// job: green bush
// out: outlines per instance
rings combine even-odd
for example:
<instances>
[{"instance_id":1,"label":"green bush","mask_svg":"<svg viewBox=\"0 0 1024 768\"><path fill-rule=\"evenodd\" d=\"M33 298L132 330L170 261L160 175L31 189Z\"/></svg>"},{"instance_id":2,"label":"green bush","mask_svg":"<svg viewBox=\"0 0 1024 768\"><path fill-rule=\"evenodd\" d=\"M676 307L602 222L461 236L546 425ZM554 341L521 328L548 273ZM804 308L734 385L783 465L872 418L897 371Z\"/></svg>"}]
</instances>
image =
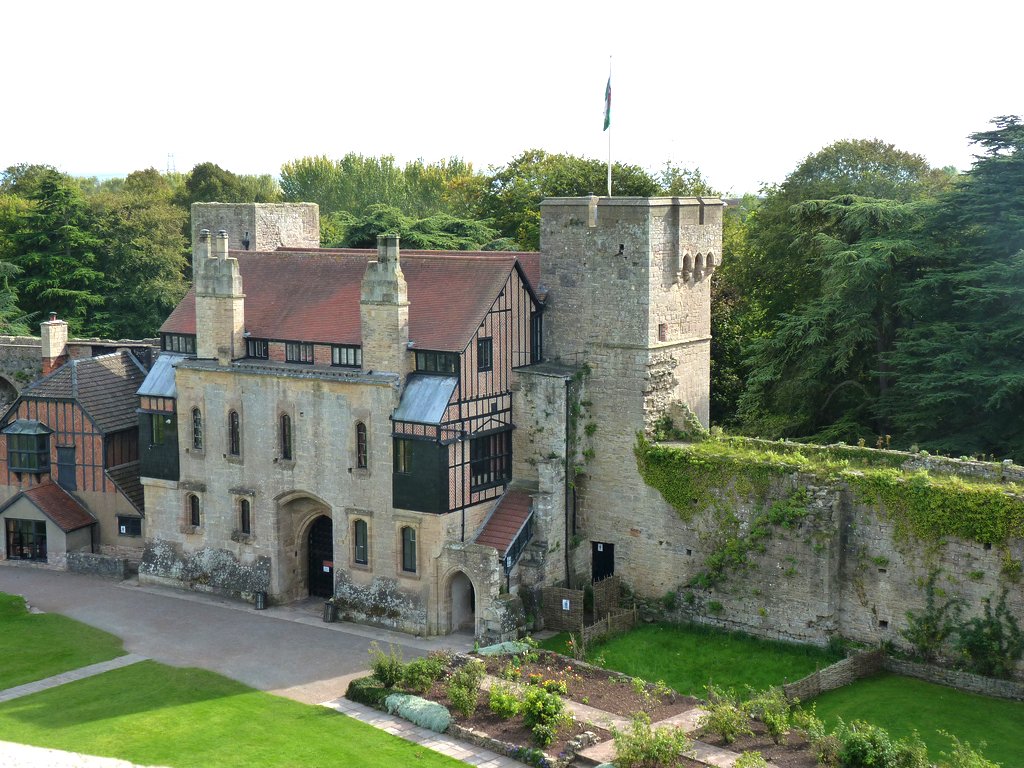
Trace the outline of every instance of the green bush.
<instances>
[{"instance_id":1,"label":"green bush","mask_svg":"<svg viewBox=\"0 0 1024 768\"><path fill-rule=\"evenodd\" d=\"M402 678L402 687L406 690L421 694L427 692L444 671L444 662L439 656L418 658L405 665Z\"/></svg>"},{"instance_id":2,"label":"green bush","mask_svg":"<svg viewBox=\"0 0 1024 768\"><path fill-rule=\"evenodd\" d=\"M926 747L915 734L908 740L893 740L885 729L860 721L854 721L847 726L841 719L835 733L841 744L839 752L839 760L843 768L929 768Z\"/></svg>"},{"instance_id":3,"label":"green bush","mask_svg":"<svg viewBox=\"0 0 1024 768\"><path fill-rule=\"evenodd\" d=\"M535 741L539 746L546 747L554 740L554 736L560 726L570 718L564 710L564 703L558 695L547 691L540 687L530 686L526 691L521 710L524 718L524 723L533 733Z\"/></svg>"},{"instance_id":4,"label":"green bush","mask_svg":"<svg viewBox=\"0 0 1024 768\"><path fill-rule=\"evenodd\" d=\"M790 716L790 726L802 734L810 743L815 743L826 736L826 730L823 721L817 717L814 705L809 710L805 710L797 706L792 712Z\"/></svg>"},{"instance_id":5,"label":"green bush","mask_svg":"<svg viewBox=\"0 0 1024 768\"><path fill-rule=\"evenodd\" d=\"M494 684L489 691L489 704L491 711L503 719L510 719L518 715L521 709L521 704L518 692L508 686L501 684Z\"/></svg>"},{"instance_id":6,"label":"green bush","mask_svg":"<svg viewBox=\"0 0 1024 768\"><path fill-rule=\"evenodd\" d=\"M389 689L402 682L404 670L404 666L400 649L390 643L387 654L382 650L377 642L373 640L368 651L372 659L371 666L374 675L384 687Z\"/></svg>"},{"instance_id":7,"label":"green bush","mask_svg":"<svg viewBox=\"0 0 1024 768\"><path fill-rule=\"evenodd\" d=\"M748 715L761 721L765 726L775 745L784 743L786 734L790 728L791 718L789 702L781 688L774 687L758 692L748 686L751 696L741 707Z\"/></svg>"},{"instance_id":8,"label":"green bush","mask_svg":"<svg viewBox=\"0 0 1024 768\"><path fill-rule=\"evenodd\" d=\"M759 751L750 751L748 752L743 752L733 765L733 768L769 768L770 765Z\"/></svg>"},{"instance_id":9,"label":"green bush","mask_svg":"<svg viewBox=\"0 0 1024 768\"><path fill-rule=\"evenodd\" d=\"M486 669L483 663L476 659L469 659L463 664L455 669L451 674L450 679L465 687L479 690L484 677L486 673Z\"/></svg>"},{"instance_id":10,"label":"green bush","mask_svg":"<svg viewBox=\"0 0 1024 768\"><path fill-rule=\"evenodd\" d=\"M656 729L652 728L650 719L644 712L634 716L628 730L622 731L613 728L612 732L614 739L616 755L615 765L619 768L644 768L675 764L684 753L692 748L692 743L681 728L664 727Z\"/></svg>"},{"instance_id":11,"label":"green bush","mask_svg":"<svg viewBox=\"0 0 1024 768\"><path fill-rule=\"evenodd\" d=\"M446 731L451 721L450 712L441 704L415 696L404 694L390 694L385 700L385 707L388 713L396 715L417 725L438 733L442 733Z\"/></svg>"},{"instance_id":12,"label":"green bush","mask_svg":"<svg viewBox=\"0 0 1024 768\"><path fill-rule=\"evenodd\" d=\"M943 734L952 740L952 752L948 754L944 752L942 753L943 761L940 765L944 768L1001 768L998 764L984 758L979 751L973 750L968 742L960 742L956 736L943 732ZM980 749L985 749L983 742Z\"/></svg>"},{"instance_id":13,"label":"green bush","mask_svg":"<svg viewBox=\"0 0 1024 768\"><path fill-rule=\"evenodd\" d=\"M478 689L474 688L469 688L455 680L449 680L446 691L449 700L453 708L465 717L470 717L475 713L478 701Z\"/></svg>"},{"instance_id":14,"label":"green bush","mask_svg":"<svg viewBox=\"0 0 1024 768\"><path fill-rule=\"evenodd\" d=\"M749 718L739 705L735 696L732 692L719 689L707 685L708 703L705 708L705 712L699 719L698 723L699 727L717 735L727 744L732 743L740 735L749 735L753 733L749 725Z\"/></svg>"},{"instance_id":15,"label":"green bush","mask_svg":"<svg viewBox=\"0 0 1024 768\"><path fill-rule=\"evenodd\" d=\"M345 696L350 700L378 709L382 709L389 692L374 675L352 680L349 684Z\"/></svg>"},{"instance_id":16,"label":"green bush","mask_svg":"<svg viewBox=\"0 0 1024 768\"><path fill-rule=\"evenodd\" d=\"M994 609L989 598L983 601L983 616L970 619L959 627L958 647L971 670L980 674L1004 678L1011 678L1017 661L1024 657L1024 634L1006 603L1007 591L1004 587Z\"/></svg>"}]
</instances>

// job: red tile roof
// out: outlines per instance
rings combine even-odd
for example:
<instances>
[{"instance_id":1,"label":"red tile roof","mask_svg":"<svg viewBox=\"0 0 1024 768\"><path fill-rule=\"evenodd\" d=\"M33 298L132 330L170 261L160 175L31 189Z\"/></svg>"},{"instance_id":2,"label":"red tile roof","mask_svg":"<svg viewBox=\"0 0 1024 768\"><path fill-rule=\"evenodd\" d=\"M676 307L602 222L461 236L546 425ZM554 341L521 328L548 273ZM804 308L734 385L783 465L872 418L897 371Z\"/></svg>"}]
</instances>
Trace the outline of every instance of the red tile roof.
<instances>
[{"instance_id":1,"label":"red tile roof","mask_svg":"<svg viewBox=\"0 0 1024 768\"><path fill-rule=\"evenodd\" d=\"M309 251L284 249L272 252L231 251L238 259L245 297L245 329L252 337L325 343L360 344L360 286L368 259L376 255L376 251L343 249ZM532 256L505 252L462 252L402 251L401 265L408 286L410 339L418 349L460 352L466 347L513 270L519 256ZM195 293L191 289L160 328L163 333L195 334ZM539 259L526 258L532 271L539 272ZM520 264L528 275L526 263Z\"/></svg>"},{"instance_id":2,"label":"red tile roof","mask_svg":"<svg viewBox=\"0 0 1024 768\"><path fill-rule=\"evenodd\" d=\"M49 375L29 385L21 393L22 399L72 399L77 401L93 420L101 432L108 433L137 427L138 417L136 413L137 401L135 394L145 378L146 372L136 358L127 350L96 357L75 359L66 363Z\"/></svg>"},{"instance_id":3,"label":"red tile roof","mask_svg":"<svg viewBox=\"0 0 1024 768\"><path fill-rule=\"evenodd\" d=\"M503 558L530 514L531 506L531 496L521 491L515 490L509 490L499 501L497 506L477 538L476 543L494 547Z\"/></svg>"},{"instance_id":4,"label":"red tile roof","mask_svg":"<svg viewBox=\"0 0 1024 768\"><path fill-rule=\"evenodd\" d=\"M73 497L56 483L48 482L17 494L5 507L9 506L22 496L28 499L44 514L66 533L94 524L98 521Z\"/></svg>"}]
</instances>

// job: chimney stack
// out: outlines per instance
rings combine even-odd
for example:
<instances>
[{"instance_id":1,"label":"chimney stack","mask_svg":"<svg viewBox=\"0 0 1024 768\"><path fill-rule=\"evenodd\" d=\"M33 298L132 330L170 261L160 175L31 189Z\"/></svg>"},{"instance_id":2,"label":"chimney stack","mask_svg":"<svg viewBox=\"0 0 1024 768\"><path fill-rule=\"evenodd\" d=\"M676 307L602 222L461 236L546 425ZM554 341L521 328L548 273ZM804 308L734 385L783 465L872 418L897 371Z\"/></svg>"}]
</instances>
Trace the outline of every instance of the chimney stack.
<instances>
[{"instance_id":1,"label":"chimney stack","mask_svg":"<svg viewBox=\"0 0 1024 768\"><path fill-rule=\"evenodd\" d=\"M361 302L360 306L363 368L376 371L394 372L404 376L411 370L410 362L408 320L409 305L407 288L400 262L399 236L395 235L379 235L378 240L377 260L368 262L361 286Z\"/></svg>"},{"instance_id":2,"label":"chimney stack","mask_svg":"<svg viewBox=\"0 0 1024 768\"><path fill-rule=\"evenodd\" d=\"M68 332L68 325L66 321L58 320L56 312L49 312L49 321L45 321L40 325L41 345L41 371L43 376L48 375L68 360L67 348Z\"/></svg>"}]
</instances>

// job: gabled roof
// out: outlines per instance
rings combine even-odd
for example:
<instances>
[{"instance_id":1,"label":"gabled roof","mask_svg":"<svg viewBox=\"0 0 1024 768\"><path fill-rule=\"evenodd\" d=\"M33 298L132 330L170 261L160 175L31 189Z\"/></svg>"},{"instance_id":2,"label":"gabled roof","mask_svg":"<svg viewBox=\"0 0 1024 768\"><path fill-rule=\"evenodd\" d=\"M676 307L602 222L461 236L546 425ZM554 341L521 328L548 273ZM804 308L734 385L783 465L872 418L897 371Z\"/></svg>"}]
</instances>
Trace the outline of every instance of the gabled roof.
<instances>
[{"instance_id":1,"label":"gabled roof","mask_svg":"<svg viewBox=\"0 0 1024 768\"><path fill-rule=\"evenodd\" d=\"M135 395L146 375L144 368L129 351L121 351L97 357L71 360L46 377L26 387L21 394L21 399L65 399L76 400L92 419L98 429L105 434L137 426L137 399Z\"/></svg>"},{"instance_id":2,"label":"gabled roof","mask_svg":"<svg viewBox=\"0 0 1024 768\"><path fill-rule=\"evenodd\" d=\"M78 501L56 483L48 482L20 492L0 507L0 514L13 505L21 498L25 498L64 532L68 533L98 522Z\"/></svg>"},{"instance_id":3,"label":"gabled roof","mask_svg":"<svg viewBox=\"0 0 1024 768\"><path fill-rule=\"evenodd\" d=\"M477 538L475 543L494 547L503 559L508 550L530 515L531 509L531 496L527 493L517 490L509 490L501 499Z\"/></svg>"},{"instance_id":4,"label":"gabled roof","mask_svg":"<svg viewBox=\"0 0 1024 768\"><path fill-rule=\"evenodd\" d=\"M360 310L361 283L367 262L377 251L344 249L307 251L282 249L272 252L231 251L231 255L238 258L245 297L245 329L252 338L361 345ZM401 251L401 266L408 286L409 310L409 337L416 349L459 352L463 351L519 261L520 254L501 252L459 252ZM195 334L195 296L192 288L159 330L164 333ZM528 259L533 266L539 266L539 260Z\"/></svg>"}]
</instances>

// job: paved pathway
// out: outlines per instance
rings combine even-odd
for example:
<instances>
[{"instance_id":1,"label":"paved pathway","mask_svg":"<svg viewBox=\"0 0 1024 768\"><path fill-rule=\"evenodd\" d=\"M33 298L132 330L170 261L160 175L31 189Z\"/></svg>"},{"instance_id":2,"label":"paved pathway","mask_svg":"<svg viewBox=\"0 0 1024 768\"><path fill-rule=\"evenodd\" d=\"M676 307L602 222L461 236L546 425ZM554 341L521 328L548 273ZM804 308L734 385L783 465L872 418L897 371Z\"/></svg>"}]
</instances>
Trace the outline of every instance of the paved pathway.
<instances>
[{"instance_id":1,"label":"paved pathway","mask_svg":"<svg viewBox=\"0 0 1024 768\"><path fill-rule=\"evenodd\" d=\"M0 764L5 768L144 768L123 760L81 754L0 741Z\"/></svg>"},{"instance_id":2,"label":"paved pathway","mask_svg":"<svg viewBox=\"0 0 1024 768\"><path fill-rule=\"evenodd\" d=\"M40 680L31 682L4 690L0 690L0 703L35 693L67 683L83 679L109 671L127 666L146 660L146 657L133 654L129 654L107 661L101 662L72 670Z\"/></svg>"},{"instance_id":3,"label":"paved pathway","mask_svg":"<svg viewBox=\"0 0 1024 768\"><path fill-rule=\"evenodd\" d=\"M120 583L80 574L48 570L17 563L0 562L0 591L24 596L28 603L48 612L60 613L123 638L125 650L174 666L194 666L217 672L258 689L282 695L314 705L343 695L349 680L369 667L368 647L374 639L384 646L394 643L408 659L442 647L468 651L473 645L469 634L428 639L344 622L326 624L321 621L322 601L312 601L258 611L239 601L174 589L142 586L132 581Z\"/></svg>"}]
</instances>

